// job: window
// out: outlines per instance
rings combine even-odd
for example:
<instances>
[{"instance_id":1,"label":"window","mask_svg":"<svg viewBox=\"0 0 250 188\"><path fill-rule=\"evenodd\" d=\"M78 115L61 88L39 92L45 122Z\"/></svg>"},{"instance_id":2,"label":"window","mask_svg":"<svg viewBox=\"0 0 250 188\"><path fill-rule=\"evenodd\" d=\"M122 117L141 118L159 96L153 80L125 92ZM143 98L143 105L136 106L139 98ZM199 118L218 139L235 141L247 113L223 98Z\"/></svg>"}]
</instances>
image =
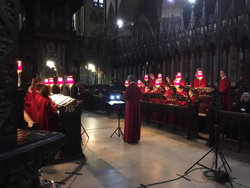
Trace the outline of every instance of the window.
<instances>
[{"instance_id":1,"label":"window","mask_svg":"<svg viewBox=\"0 0 250 188\"><path fill-rule=\"evenodd\" d=\"M103 0L93 0L94 5L95 7L99 7L103 8L104 4L103 6Z\"/></svg>"}]
</instances>

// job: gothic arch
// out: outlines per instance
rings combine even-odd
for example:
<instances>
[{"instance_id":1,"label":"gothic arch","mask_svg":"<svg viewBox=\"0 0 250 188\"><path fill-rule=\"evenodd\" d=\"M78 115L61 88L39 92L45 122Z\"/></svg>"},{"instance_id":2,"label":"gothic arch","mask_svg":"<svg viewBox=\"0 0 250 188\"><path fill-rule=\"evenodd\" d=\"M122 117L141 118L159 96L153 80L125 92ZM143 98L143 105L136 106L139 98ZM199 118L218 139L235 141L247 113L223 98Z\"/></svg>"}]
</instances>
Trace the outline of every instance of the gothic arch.
<instances>
[{"instance_id":1,"label":"gothic arch","mask_svg":"<svg viewBox=\"0 0 250 188\"><path fill-rule=\"evenodd\" d=\"M108 10L110 11L108 11L107 22L107 38L109 38L109 39L115 36L115 14L113 4L111 3Z\"/></svg>"}]
</instances>

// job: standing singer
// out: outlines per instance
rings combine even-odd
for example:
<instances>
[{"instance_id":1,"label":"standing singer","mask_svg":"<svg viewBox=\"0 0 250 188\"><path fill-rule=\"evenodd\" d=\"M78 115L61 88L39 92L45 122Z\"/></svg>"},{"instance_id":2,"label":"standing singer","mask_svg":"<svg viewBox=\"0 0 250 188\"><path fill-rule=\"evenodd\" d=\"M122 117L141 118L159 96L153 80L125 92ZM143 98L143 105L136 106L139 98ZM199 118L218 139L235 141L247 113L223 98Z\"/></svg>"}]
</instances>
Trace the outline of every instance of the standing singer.
<instances>
[{"instance_id":1,"label":"standing singer","mask_svg":"<svg viewBox=\"0 0 250 188\"><path fill-rule=\"evenodd\" d=\"M126 101L125 121L124 134L124 141L130 144L133 143L137 143L140 139L141 125L140 106L141 93L140 89L136 84L136 79L134 75L129 75L127 79L129 83L129 85L126 90L124 97Z\"/></svg>"}]
</instances>

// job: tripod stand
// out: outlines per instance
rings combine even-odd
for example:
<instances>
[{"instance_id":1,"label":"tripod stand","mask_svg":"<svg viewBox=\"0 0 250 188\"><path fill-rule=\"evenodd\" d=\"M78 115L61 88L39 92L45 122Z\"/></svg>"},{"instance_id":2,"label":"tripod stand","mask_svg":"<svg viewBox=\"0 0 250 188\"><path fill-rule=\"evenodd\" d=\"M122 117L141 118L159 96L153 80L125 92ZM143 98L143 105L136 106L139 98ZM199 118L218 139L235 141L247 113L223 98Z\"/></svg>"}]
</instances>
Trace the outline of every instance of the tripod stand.
<instances>
[{"instance_id":1,"label":"tripod stand","mask_svg":"<svg viewBox=\"0 0 250 188\"><path fill-rule=\"evenodd\" d=\"M120 126L120 118L122 111L122 107L124 106L119 106L118 109L118 126L115 130L111 135L110 138L115 134L119 137L122 136L123 137L124 136Z\"/></svg>"}]
</instances>

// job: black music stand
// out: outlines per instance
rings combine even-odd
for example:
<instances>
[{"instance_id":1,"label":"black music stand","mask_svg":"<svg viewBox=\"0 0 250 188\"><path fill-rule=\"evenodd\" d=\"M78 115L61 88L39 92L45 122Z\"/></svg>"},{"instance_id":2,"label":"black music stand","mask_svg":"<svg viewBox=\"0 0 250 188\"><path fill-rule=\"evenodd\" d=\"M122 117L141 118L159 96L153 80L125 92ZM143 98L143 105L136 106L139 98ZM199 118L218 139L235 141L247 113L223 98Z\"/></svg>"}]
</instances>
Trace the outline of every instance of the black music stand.
<instances>
[{"instance_id":1,"label":"black music stand","mask_svg":"<svg viewBox=\"0 0 250 188\"><path fill-rule=\"evenodd\" d=\"M116 103L116 101L110 101L107 103L111 105L112 106L113 106L118 109L118 126L115 130L111 135L110 137L111 139L114 134L115 134L119 137L121 136L123 137L124 135L121 129L120 124L120 119L122 112L122 110L125 104L125 102L121 101L118 102L120 103Z\"/></svg>"},{"instance_id":2,"label":"black music stand","mask_svg":"<svg viewBox=\"0 0 250 188\"><path fill-rule=\"evenodd\" d=\"M81 126L83 130L83 133L82 131L81 136L82 136L85 132L89 140L89 136L83 125L81 123Z\"/></svg>"}]
</instances>

